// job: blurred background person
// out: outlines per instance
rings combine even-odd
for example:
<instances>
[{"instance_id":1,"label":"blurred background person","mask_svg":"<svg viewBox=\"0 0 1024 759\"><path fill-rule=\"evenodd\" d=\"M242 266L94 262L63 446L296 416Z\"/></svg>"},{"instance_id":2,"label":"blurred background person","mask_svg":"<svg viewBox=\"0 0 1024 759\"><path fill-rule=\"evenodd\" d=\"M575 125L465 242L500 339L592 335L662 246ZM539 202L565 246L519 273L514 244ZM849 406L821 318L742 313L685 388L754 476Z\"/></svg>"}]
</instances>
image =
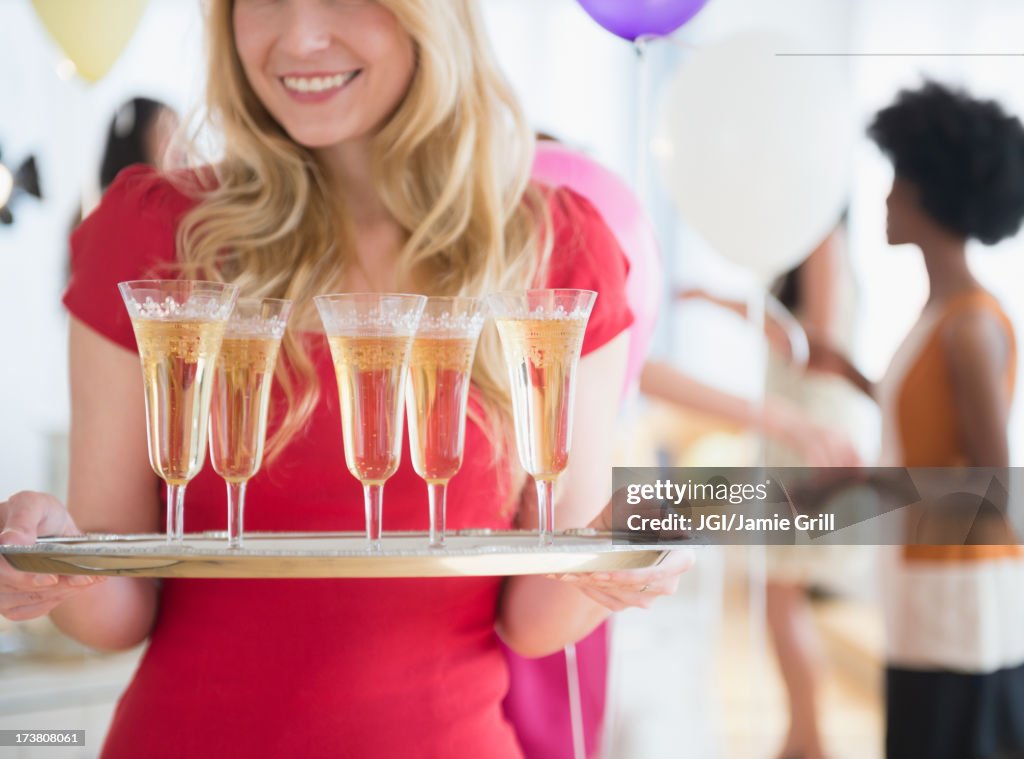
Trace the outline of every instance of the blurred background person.
<instances>
[{"instance_id":1,"label":"blurred background person","mask_svg":"<svg viewBox=\"0 0 1024 759\"><path fill-rule=\"evenodd\" d=\"M99 173L100 189L105 191L123 168L136 164L144 164L160 168L167 164L172 166L176 164L174 156L169 153L172 139L180 123L179 117L175 110L163 102L145 97L135 97L121 105L116 111L109 126Z\"/></svg>"},{"instance_id":2,"label":"blurred background person","mask_svg":"<svg viewBox=\"0 0 1024 759\"><path fill-rule=\"evenodd\" d=\"M991 246L1018 233L1024 216L1024 125L994 101L982 100L931 81L918 89L902 91L893 104L876 113L868 134L892 162L895 174L887 202L887 235L890 245L913 245L920 250L928 278L929 296L918 320L896 352L881 383L871 382L839 351L821 339L811 339L811 366L840 374L880 403L883 425L882 464L911 467L1006 467L1009 463L1008 420L1015 382L1016 342L1013 326L999 301L976 279L966 260L969 239ZM886 749L889 758L953 759L1019 756L1024 750L1024 629L1020 628L1024 556L1015 541L1008 545L907 545L882 577L887 610Z\"/></svg>"},{"instance_id":3,"label":"blurred background person","mask_svg":"<svg viewBox=\"0 0 1024 759\"><path fill-rule=\"evenodd\" d=\"M83 203L73 215L70 231L75 229L99 200L123 169L140 164L160 168L177 165L181 157L172 148L173 138L180 124L180 118L174 109L161 101L145 97L134 97L117 108L108 126L98 173L99 193L92 184L85 190Z\"/></svg>"},{"instance_id":4,"label":"blurred background person","mask_svg":"<svg viewBox=\"0 0 1024 759\"><path fill-rule=\"evenodd\" d=\"M722 407L733 409L729 416L765 434L765 464L770 467L832 466L841 467L861 465L867 456L859 417L865 405L844 380L807 371L792 363L794 344L805 337L792 335L794 327L831 344L848 345L852 336L855 289L847 258L847 215L845 211L836 226L800 265L778 278L771 290L784 311L770 307L765 326L770 348L764 409L750 418L737 415L744 405L731 398ZM766 545L767 581L765 589L766 621L786 695L788 724L779 759L821 759L827 755L821 726L822 646L811 608L810 591L829 587L831 582L863 566L870 550L859 546ZM699 290L682 290L679 299L704 299L745 317L748 305ZM797 321L789 324L789 314Z\"/></svg>"},{"instance_id":5,"label":"blurred background person","mask_svg":"<svg viewBox=\"0 0 1024 759\"><path fill-rule=\"evenodd\" d=\"M767 575L765 603L769 636L785 689L787 704L788 726L779 759L824 759L828 754L821 723L824 658L821 636L812 613L810 592L828 587L838 576L857 569L865 555L863 546L844 546L771 545L766 547ZM847 258L847 214L845 210L836 227L805 261L779 279L773 290L780 303L797 318L805 333L826 338L832 343L848 347L852 340L855 292ZM830 427L833 432L857 440L857 418L863 407L846 383L835 378L812 373L787 361L777 350L770 353L767 391L791 402L817 424ZM767 441L765 462L768 467L813 466L815 459Z\"/></svg>"}]
</instances>

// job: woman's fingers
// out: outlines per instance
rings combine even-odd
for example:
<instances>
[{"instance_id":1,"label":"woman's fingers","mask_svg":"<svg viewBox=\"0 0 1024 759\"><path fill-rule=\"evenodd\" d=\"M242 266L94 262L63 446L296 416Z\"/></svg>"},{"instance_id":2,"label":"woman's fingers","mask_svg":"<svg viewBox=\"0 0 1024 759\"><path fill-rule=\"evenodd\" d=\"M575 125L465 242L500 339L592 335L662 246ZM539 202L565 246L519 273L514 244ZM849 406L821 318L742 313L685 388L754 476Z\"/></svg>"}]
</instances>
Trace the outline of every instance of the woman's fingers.
<instances>
[{"instance_id":1,"label":"woman's fingers","mask_svg":"<svg viewBox=\"0 0 1024 759\"><path fill-rule=\"evenodd\" d=\"M580 589L585 595L614 612L622 611L630 606L616 596L593 587L583 586Z\"/></svg>"},{"instance_id":2,"label":"woman's fingers","mask_svg":"<svg viewBox=\"0 0 1024 759\"><path fill-rule=\"evenodd\" d=\"M0 615L15 621L30 619L47 613L58 605L79 592L105 579L81 576L61 577L54 585L33 590L11 591L0 589ZM27 575L32 578L40 575Z\"/></svg>"},{"instance_id":3,"label":"woman's fingers","mask_svg":"<svg viewBox=\"0 0 1024 759\"><path fill-rule=\"evenodd\" d=\"M33 546L41 535L71 535L80 534L69 514L59 500L48 494L25 491L14 495L4 502L0 502L0 545L15 546ZM50 590L64 591L94 584L89 578L62 579L55 575L30 573L17 571L4 559L0 558L0 596L7 594L28 594ZM7 614L10 609L25 606L27 602L0 604L0 613Z\"/></svg>"},{"instance_id":4,"label":"woman's fingers","mask_svg":"<svg viewBox=\"0 0 1024 759\"><path fill-rule=\"evenodd\" d=\"M46 615L62 602L66 599L53 599L43 602L35 604L17 607L3 613L3 616L12 621L25 621L37 618Z\"/></svg>"},{"instance_id":5,"label":"woman's fingers","mask_svg":"<svg viewBox=\"0 0 1024 759\"><path fill-rule=\"evenodd\" d=\"M59 500L48 494L24 491L11 496L5 503L0 504L0 544L15 545L31 545L40 535L73 535L79 533L68 513Z\"/></svg>"},{"instance_id":6,"label":"woman's fingers","mask_svg":"<svg viewBox=\"0 0 1024 759\"><path fill-rule=\"evenodd\" d=\"M614 611L632 607L649 608L658 597L676 593L680 575L691 568L696 560L694 552L688 549L672 550L661 564L650 568L612 572L561 575L556 578L575 585L587 596Z\"/></svg>"}]
</instances>

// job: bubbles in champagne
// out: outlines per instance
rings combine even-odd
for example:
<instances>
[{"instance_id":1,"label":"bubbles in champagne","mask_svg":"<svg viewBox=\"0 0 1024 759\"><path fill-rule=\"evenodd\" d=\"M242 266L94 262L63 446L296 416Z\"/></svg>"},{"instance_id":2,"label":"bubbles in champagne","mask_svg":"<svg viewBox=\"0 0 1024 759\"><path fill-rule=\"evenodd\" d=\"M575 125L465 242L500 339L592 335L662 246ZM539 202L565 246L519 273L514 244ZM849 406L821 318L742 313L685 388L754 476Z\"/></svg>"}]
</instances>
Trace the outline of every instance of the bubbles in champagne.
<instances>
[{"instance_id":1,"label":"bubbles in champagne","mask_svg":"<svg viewBox=\"0 0 1024 759\"><path fill-rule=\"evenodd\" d=\"M408 336L348 336L340 335L328 337L336 369L342 366L359 371L369 371L392 368L396 365L404 365L412 337Z\"/></svg>"},{"instance_id":2,"label":"bubbles in champagne","mask_svg":"<svg viewBox=\"0 0 1024 759\"><path fill-rule=\"evenodd\" d=\"M267 373L272 373L279 353L280 342L277 338L257 337L237 337L232 334L223 339L219 356L218 365L228 370L257 370Z\"/></svg>"},{"instance_id":3,"label":"bubbles in champagne","mask_svg":"<svg viewBox=\"0 0 1024 759\"><path fill-rule=\"evenodd\" d=\"M567 465L571 441L572 409L575 387L575 374L586 324L585 320L553 319L505 319L496 320L510 375L518 453L524 469L536 479L554 479Z\"/></svg>"},{"instance_id":4,"label":"bubbles in champagne","mask_svg":"<svg viewBox=\"0 0 1024 759\"><path fill-rule=\"evenodd\" d=\"M270 390L280 345L279 339L272 337L244 337L226 336L223 341L217 365L211 409L211 433L210 437L211 459L215 470L228 481L242 482L252 477L261 465L265 439Z\"/></svg>"},{"instance_id":5,"label":"bubbles in champagne","mask_svg":"<svg viewBox=\"0 0 1024 759\"><path fill-rule=\"evenodd\" d=\"M472 366L476 347L476 335L468 337L417 337L413 343L409 374L410 378L407 400L411 450L414 467L418 474L429 482L446 482L457 473L461 466L463 454L466 410Z\"/></svg>"},{"instance_id":6,"label":"bubbles in champagne","mask_svg":"<svg viewBox=\"0 0 1024 759\"><path fill-rule=\"evenodd\" d=\"M462 337L453 338L439 337L416 337L413 342L412 349L411 366L427 371L444 369L468 371L472 367L476 346L476 337Z\"/></svg>"},{"instance_id":7,"label":"bubbles in champagne","mask_svg":"<svg viewBox=\"0 0 1024 759\"><path fill-rule=\"evenodd\" d=\"M336 335L328 337L338 382L346 462L351 473L365 484L381 484L394 474L399 466L404 417L402 404L412 336L353 336Z\"/></svg>"},{"instance_id":8,"label":"bubbles in champagne","mask_svg":"<svg viewBox=\"0 0 1024 759\"><path fill-rule=\"evenodd\" d=\"M173 359L180 360L188 364L195 364L202 358L206 358L217 353L223 338L225 328L223 323L187 320L177 321L163 321L143 319L134 319L133 324L141 360L145 371L147 364Z\"/></svg>"},{"instance_id":9,"label":"bubbles in champagne","mask_svg":"<svg viewBox=\"0 0 1024 759\"><path fill-rule=\"evenodd\" d=\"M150 461L155 472L170 484L185 484L201 470L204 459L214 366L223 337L225 327L223 322L194 321L161 321L135 318L133 325L140 354L144 379Z\"/></svg>"},{"instance_id":10,"label":"bubbles in champagne","mask_svg":"<svg viewBox=\"0 0 1024 759\"><path fill-rule=\"evenodd\" d=\"M587 319L498 319L497 324L507 362L511 365L526 359L532 367L540 369L563 364L569 356L579 358Z\"/></svg>"}]
</instances>

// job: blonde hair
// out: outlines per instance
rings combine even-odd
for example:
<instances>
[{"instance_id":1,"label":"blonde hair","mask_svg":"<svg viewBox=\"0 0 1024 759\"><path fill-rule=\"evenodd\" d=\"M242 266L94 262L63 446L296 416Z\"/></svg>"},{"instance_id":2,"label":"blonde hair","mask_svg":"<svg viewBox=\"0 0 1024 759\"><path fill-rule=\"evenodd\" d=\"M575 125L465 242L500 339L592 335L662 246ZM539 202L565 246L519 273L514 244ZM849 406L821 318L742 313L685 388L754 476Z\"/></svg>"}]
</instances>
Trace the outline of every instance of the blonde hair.
<instances>
[{"instance_id":1,"label":"blonde hair","mask_svg":"<svg viewBox=\"0 0 1024 759\"><path fill-rule=\"evenodd\" d=\"M478 295L535 285L545 266L551 249L550 218L546 202L528 182L534 144L523 115L489 48L476 0L381 0L414 40L417 68L402 104L374 138L374 176L381 201L408 236L398 259L400 277L425 295ZM249 85L235 48L231 0L211 0L208 5L208 121L224 137L224 154L200 192L201 202L185 217L178 233L183 267L189 275L226 279L238 283L246 296L294 299L299 324L314 320L312 297L341 278L353 259L345 213L329 193L324 173L312 151L294 142L272 118ZM484 426L499 452L507 450L510 410L507 376L495 331L490 327L482 336L472 377L485 411ZM289 404L272 449L278 450L300 430L317 400L316 374L307 351L296 334L287 335L278 376Z\"/></svg>"}]
</instances>

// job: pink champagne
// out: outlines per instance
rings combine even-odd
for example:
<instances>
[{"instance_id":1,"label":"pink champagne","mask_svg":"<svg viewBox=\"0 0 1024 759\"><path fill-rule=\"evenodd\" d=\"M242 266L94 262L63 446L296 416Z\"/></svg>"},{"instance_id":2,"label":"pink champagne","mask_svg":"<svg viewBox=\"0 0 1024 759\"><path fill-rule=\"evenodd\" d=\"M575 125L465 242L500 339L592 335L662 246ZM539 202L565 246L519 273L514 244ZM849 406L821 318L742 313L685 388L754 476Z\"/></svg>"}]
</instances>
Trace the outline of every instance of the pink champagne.
<instances>
[{"instance_id":1,"label":"pink champagne","mask_svg":"<svg viewBox=\"0 0 1024 759\"><path fill-rule=\"evenodd\" d=\"M215 364L225 329L224 322L185 320L175 321L132 319L139 351L144 379L150 463L155 472L169 484L184 485L198 473L204 463L208 420Z\"/></svg>"},{"instance_id":2,"label":"pink champagne","mask_svg":"<svg viewBox=\"0 0 1024 759\"><path fill-rule=\"evenodd\" d=\"M537 480L553 480L566 468L570 448L576 371L587 320L575 319L523 319L501 318L496 321L510 373L518 453L524 469Z\"/></svg>"},{"instance_id":3,"label":"pink champagne","mask_svg":"<svg viewBox=\"0 0 1024 759\"><path fill-rule=\"evenodd\" d=\"M407 410L411 453L414 468L418 475L431 484L446 484L460 469L463 457L466 410L473 362L477 340L475 335L470 337L418 337L414 339L410 364L410 386L407 391Z\"/></svg>"},{"instance_id":4,"label":"pink champagne","mask_svg":"<svg viewBox=\"0 0 1024 759\"><path fill-rule=\"evenodd\" d=\"M400 462L404 412L402 404L405 384L406 361L412 336L330 336L329 340L335 367L339 393L346 463L349 471L365 485L382 484L395 473Z\"/></svg>"},{"instance_id":5,"label":"pink champagne","mask_svg":"<svg viewBox=\"0 0 1024 759\"><path fill-rule=\"evenodd\" d=\"M280 346L280 339L273 337L239 337L229 336L224 338L216 368L211 408L210 435L211 461L216 472L228 482L245 482L257 472L262 462L265 440L269 399L275 366Z\"/></svg>"}]
</instances>

